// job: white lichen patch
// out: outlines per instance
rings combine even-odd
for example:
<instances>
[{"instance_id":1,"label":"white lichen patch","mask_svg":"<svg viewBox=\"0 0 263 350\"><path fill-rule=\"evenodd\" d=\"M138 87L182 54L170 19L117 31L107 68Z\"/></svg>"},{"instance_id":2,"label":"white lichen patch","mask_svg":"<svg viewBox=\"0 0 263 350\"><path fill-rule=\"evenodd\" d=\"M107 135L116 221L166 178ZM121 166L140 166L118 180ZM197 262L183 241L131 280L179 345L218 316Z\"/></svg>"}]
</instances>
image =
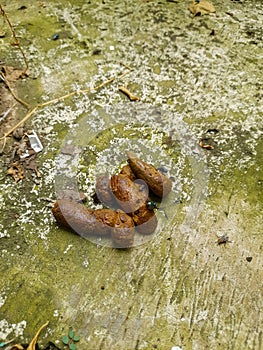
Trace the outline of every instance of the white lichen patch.
<instances>
[{"instance_id":1,"label":"white lichen patch","mask_svg":"<svg viewBox=\"0 0 263 350\"><path fill-rule=\"evenodd\" d=\"M0 308L3 306L5 302L7 297L4 295L0 295Z\"/></svg>"},{"instance_id":2,"label":"white lichen patch","mask_svg":"<svg viewBox=\"0 0 263 350\"><path fill-rule=\"evenodd\" d=\"M65 249L63 253L65 254L69 253L67 252L74 246L71 244L69 244L66 249Z\"/></svg>"},{"instance_id":3,"label":"white lichen patch","mask_svg":"<svg viewBox=\"0 0 263 350\"><path fill-rule=\"evenodd\" d=\"M1 321L0 319L0 339L6 340L10 333L15 335L15 337L23 336L24 330L25 329L27 324L25 320L23 320L20 322L16 324L14 323L9 323L6 319L2 319Z\"/></svg>"},{"instance_id":4,"label":"white lichen patch","mask_svg":"<svg viewBox=\"0 0 263 350\"><path fill-rule=\"evenodd\" d=\"M58 310L54 310L53 316L55 317L59 317L59 311Z\"/></svg>"},{"instance_id":5,"label":"white lichen patch","mask_svg":"<svg viewBox=\"0 0 263 350\"><path fill-rule=\"evenodd\" d=\"M6 238L10 237L9 233L8 232L6 228L5 230L3 225L0 225L0 238L5 238L6 236Z\"/></svg>"},{"instance_id":6,"label":"white lichen patch","mask_svg":"<svg viewBox=\"0 0 263 350\"><path fill-rule=\"evenodd\" d=\"M83 264L82 262L83 267L87 268L89 265L89 260L86 258L83 262Z\"/></svg>"},{"instance_id":7,"label":"white lichen patch","mask_svg":"<svg viewBox=\"0 0 263 350\"><path fill-rule=\"evenodd\" d=\"M47 185L51 186L51 188L53 187L54 183L54 178L57 172L56 163L55 159L51 158L53 159L48 159L44 161L42 165L43 177L43 182Z\"/></svg>"}]
</instances>

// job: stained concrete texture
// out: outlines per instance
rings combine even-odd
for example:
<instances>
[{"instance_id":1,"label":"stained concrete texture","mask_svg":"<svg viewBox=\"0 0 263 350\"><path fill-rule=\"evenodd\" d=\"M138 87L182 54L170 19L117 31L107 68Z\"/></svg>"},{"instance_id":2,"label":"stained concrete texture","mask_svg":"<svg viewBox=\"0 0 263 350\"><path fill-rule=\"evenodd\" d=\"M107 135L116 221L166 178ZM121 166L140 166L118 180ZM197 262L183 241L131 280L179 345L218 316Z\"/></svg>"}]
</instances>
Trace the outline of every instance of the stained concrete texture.
<instances>
[{"instance_id":1,"label":"stained concrete texture","mask_svg":"<svg viewBox=\"0 0 263 350\"><path fill-rule=\"evenodd\" d=\"M184 349L262 349L263 298L262 239L263 179L262 161L263 153L262 91L263 51L262 39L263 7L261 1L213 1L216 14L192 17L186 1L46 1L31 3L11 0L1 3L13 26L29 63L29 76L12 84L15 93L30 105L29 110L36 108L23 126L26 131L34 130L45 148L35 156L33 169L22 162L25 172L24 178L17 183L7 174L21 141L9 136L1 158L0 183L0 234L1 252L0 339L7 340L15 336L17 342L28 343L38 328L49 319L49 326L41 334L39 345L44 349L50 340L62 349L61 337L71 328L81 337L76 349ZM124 250L112 249L110 240L97 238L88 240L57 226L51 212L51 206L59 191L69 188L87 193L87 205L96 208L92 198L96 176L103 172L116 173L125 162L127 149L133 149L145 160L164 169L174 182L171 196L161 202L157 211L159 226L154 236L136 236L136 247ZM19 48L10 45L13 39L5 18L0 18L1 66L23 67L24 63ZM1 117L11 107L11 113L2 122L0 138L28 113L27 109L15 102L5 84L1 81ZM126 86L140 100L132 102L119 90L119 86Z\"/></svg>"}]
</instances>

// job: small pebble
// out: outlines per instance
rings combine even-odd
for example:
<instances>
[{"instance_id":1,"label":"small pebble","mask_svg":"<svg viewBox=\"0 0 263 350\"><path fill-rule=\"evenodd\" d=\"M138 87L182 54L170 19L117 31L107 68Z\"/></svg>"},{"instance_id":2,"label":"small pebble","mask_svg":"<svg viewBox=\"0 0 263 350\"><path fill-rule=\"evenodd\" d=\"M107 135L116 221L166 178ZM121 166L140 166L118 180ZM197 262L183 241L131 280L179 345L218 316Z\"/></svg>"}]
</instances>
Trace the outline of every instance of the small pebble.
<instances>
[{"instance_id":1,"label":"small pebble","mask_svg":"<svg viewBox=\"0 0 263 350\"><path fill-rule=\"evenodd\" d=\"M59 35L60 34L56 33L52 35L52 40L54 40L54 41L59 39Z\"/></svg>"}]
</instances>

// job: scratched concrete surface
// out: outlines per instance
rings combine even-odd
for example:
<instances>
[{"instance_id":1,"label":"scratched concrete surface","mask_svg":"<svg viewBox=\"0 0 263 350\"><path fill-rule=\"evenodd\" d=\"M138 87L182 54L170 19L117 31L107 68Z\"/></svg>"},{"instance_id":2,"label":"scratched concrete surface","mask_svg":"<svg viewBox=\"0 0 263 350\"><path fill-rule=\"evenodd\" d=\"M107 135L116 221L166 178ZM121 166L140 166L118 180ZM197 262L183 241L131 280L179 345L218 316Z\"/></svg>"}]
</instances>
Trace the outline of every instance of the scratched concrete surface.
<instances>
[{"instance_id":1,"label":"scratched concrete surface","mask_svg":"<svg viewBox=\"0 0 263 350\"><path fill-rule=\"evenodd\" d=\"M213 1L216 14L193 18L188 9L188 2L179 0L169 1L47 1L31 3L11 0L1 2L14 27L29 62L29 77L16 83L15 92L32 106L58 98L70 92L91 88L113 77L114 81L92 93L80 94L37 110L26 123L26 128L35 130L45 148L36 156L40 177L28 176L17 184L6 174L15 140L10 136L1 158L0 183L0 239L1 247L0 338L6 340L15 337L17 342L28 343L38 328L49 319L48 328L41 333L39 344L43 349L50 340L62 349L61 338L71 325L81 339L76 349L112 349L116 350L149 349L263 349L263 282L262 239L263 180L262 159L263 155L262 88L263 55L262 37L263 7L261 1ZM162 204L167 215L158 210L161 227L146 243L127 250L112 249L109 243L91 242L58 227L54 221L48 200L56 199L57 161L65 137L81 146L82 153L72 167L74 181L87 195L90 206L96 172L106 168L115 173L124 159L123 152L126 146L134 147L147 160L167 168L174 181L173 196ZM20 52L9 44L12 40L7 23L0 17L1 65L20 67L24 64ZM26 115L26 109L17 103L12 110L13 117L1 125L1 136ZM15 102L1 81L1 114ZM120 84L127 86L141 101L132 102L117 90ZM231 242L218 246L217 238L226 234ZM213 145L211 150L198 146L201 139ZM118 79L127 69L124 64L134 69L128 74Z\"/></svg>"}]
</instances>

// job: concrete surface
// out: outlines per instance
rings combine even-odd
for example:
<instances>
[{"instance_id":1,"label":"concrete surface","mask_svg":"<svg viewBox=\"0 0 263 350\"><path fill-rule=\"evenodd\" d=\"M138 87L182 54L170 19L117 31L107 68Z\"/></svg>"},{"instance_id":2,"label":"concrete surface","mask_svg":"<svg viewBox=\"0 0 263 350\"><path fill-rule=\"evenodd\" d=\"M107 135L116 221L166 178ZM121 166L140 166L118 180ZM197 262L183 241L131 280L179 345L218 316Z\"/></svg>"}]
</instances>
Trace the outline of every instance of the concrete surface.
<instances>
[{"instance_id":1,"label":"concrete surface","mask_svg":"<svg viewBox=\"0 0 263 350\"><path fill-rule=\"evenodd\" d=\"M0 186L0 240L1 246L0 339L14 338L21 343L29 342L38 328L49 319L49 325L40 337L39 343L43 348L50 340L62 348L61 339L71 325L81 339L76 347L81 350L92 349L184 349L262 349L263 313L262 210L263 206L262 77L262 35L263 7L261 1L213 1L217 13L193 18L185 1L54 1L29 3L11 0L1 3L14 27L29 62L29 77L15 83L16 93L32 107L71 92L93 87L113 77L114 81L92 93L80 94L37 110L26 123L25 129L35 129L45 149L36 158L40 179L29 172L23 181L16 183L6 172L12 161L11 155L15 140L9 136L1 161ZM95 176L104 168L115 173L125 159L124 152L127 147L134 147L144 159L167 168L174 179L173 195L161 204L167 213L167 219L162 211L158 211L161 226L156 234L141 245L127 250L111 249L109 242L91 242L58 227L52 217L49 200L56 200L56 189L60 188L68 174L59 161L65 138L80 148L81 152L71 161L69 169L73 185L87 193L90 206ZM21 67L23 62L20 52L11 45L11 34L5 20L0 17L1 39L1 65ZM12 118L1 126L1 136L26 115L26 109L16 103ZM126 85L141 101L132 102L118 90L119 85ZM13 102L1 81L2 102L7 110ZM211 150L199 147L199 142L203 137L215 147ZM230 243L218 245L217 238L225 234L229 237ZM120 79L116 78L128 69L122 63L134 69Z\"/></svg>"}]
</instances>

